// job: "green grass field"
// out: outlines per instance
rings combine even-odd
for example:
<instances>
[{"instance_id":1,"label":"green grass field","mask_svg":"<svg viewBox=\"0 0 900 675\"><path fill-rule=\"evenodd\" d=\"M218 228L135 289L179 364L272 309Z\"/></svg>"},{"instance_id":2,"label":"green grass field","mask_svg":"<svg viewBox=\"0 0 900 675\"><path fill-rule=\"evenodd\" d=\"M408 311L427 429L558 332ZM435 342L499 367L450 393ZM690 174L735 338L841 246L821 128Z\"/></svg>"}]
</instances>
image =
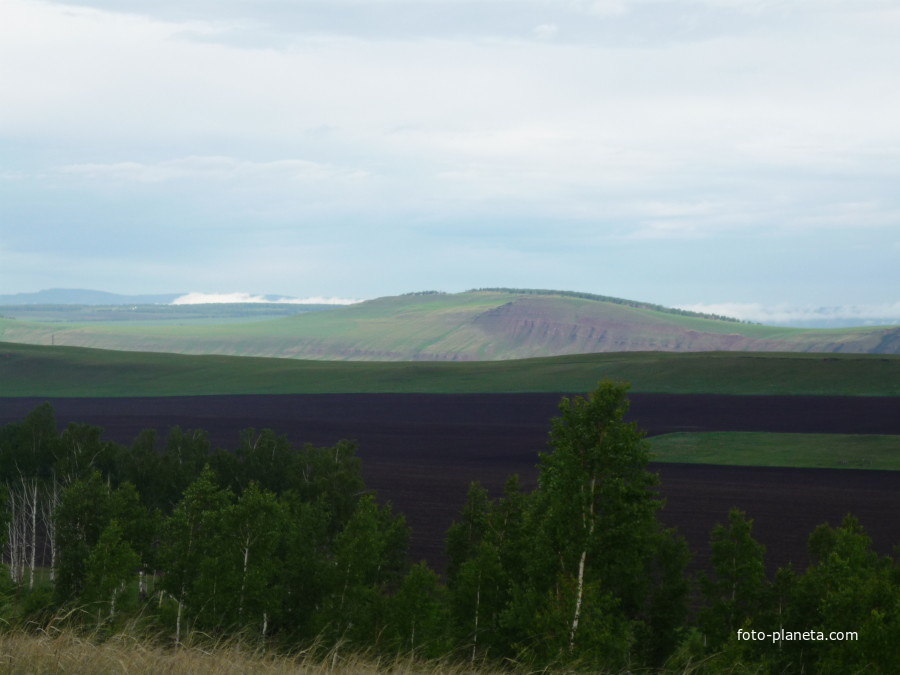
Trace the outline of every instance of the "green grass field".
<instances>
[{"instance_id":1,"label":"green grass field","mask_svg":"<svg viewBox=\"0 0 900 675\"><path fill-rule=\"evenodd\" d=\"M217 394L364 393L482 393L545 392L578 393L593 389L598 381L606 378L630 382L633 392L742 394L900 396L900 356L715 352L693 353L627 352L484 362L337 362L249 357L201 356L26 345L0 342L0 396L34 396L61 397L210 395Z\"/></svg>"},{"instance_id":2,"label":"green grass field","mask_svg":"<svg viewBox=\"0 0 900 675\"><path fill-rule=\"evenodd\" d=\"M765 433L761 432L704 432L700 433L674 433L649 438L654 461L680 463L702 463L727 465L816 468L900 470L900 436L868 435Z\"/></svg>"}]
</instances>

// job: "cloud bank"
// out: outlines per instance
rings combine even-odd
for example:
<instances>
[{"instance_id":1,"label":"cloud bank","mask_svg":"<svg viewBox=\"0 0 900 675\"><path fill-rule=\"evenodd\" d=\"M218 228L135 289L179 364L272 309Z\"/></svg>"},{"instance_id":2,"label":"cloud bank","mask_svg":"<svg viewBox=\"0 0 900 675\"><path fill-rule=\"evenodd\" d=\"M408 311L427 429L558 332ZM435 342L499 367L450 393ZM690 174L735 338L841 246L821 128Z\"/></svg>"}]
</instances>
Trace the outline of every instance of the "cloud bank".
<instances>
[{"instance_id":1,"label":"cloud bank","mask_svg":"<svg viewBox=\"0 0 900 675\"><path fill-rule=\"evenodd\" d=\"M255 295L241 292L227 293L213 293L191 292L174 299L170 304L175 305L215 304L264 303L287 304L315 304L338 305L348 305L358 303L362 300L345 298L325 297L291 298L278 296L264 295Z\"/></svg>"},{"instance_id":2,"label":"cloud bank","mask_svg":"<svg viewBox=\"0 0 900 675\"><path fill-rule=\"evenodd\" d=\"M832 327L900 324L900 301L875 305L814 307L810 306L792 306L788 304L780 304L768 306L758 303L700 303L680 306L679 309L720 315L770 325L806 327Z\"/></svg>"}]
</instances>

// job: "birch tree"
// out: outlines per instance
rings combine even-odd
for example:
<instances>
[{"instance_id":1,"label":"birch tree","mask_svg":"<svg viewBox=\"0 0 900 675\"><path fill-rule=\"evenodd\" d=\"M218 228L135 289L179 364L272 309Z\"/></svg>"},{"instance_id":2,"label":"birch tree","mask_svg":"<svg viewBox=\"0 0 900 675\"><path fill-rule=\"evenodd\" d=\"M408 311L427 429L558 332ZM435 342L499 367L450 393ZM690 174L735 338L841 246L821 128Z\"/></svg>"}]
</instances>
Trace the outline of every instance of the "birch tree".
<instances>
[{"instance_id":1,"label":"birch tree","mask_svg":"<svg viewBox=\"0 0 900 675\"><path fill-rule=\"evenodd\" d=\"M92 548L96 545L102 532L110 521L110 490L99 474L95 472L87 480L76 480L60 494L60 505L56 510L54 517L59 550L55 595L61 604L75 599L82 593L85 576L85 565Z\"/></svg>"},{"instance_id":2,"label":"birch tree","mask_svg":"<svg viewBox=\"0 0 900 675\"><path fill-rule=\"evenodd\" d=\"M498 623L500 615L509 598L510 584L521 568L518 555L511 550L518 548L521 555L524 541L519 538L522 501L523 495L519 492L517 479L510 479L504 497L495 501L489 500L486 491L476 483L472 484L459 520L452 524L447 533L448 581L451 616L456 639L465 650L470 662L474 662L480 653L499 648Z\"/></svg>"},{"instance_id":3,"label":"birch tree","mask_svg":"<svg viewBox=\"0 0 900 675\"><path fill-rule=\"evenodd\" d=\"M198 616L204 628L216 628L253 627L264 636L277 616L282 591L280 549L283 543L286 520L286 509L271 492L261 491L256 483L251 483L236 502L209 513L209 529L204 547L207 553L200 562L198 573L193 585L194 589L192 604L200 609Z\"/></svg>"},{"instance_id":4,"label":"birch tree","mask_svg":"<svg viewBox=\"0 0 900 675\"><path fill-rule=\"evenodd\" d=\"M660 529L654 517L660 504L654 493L657 477L647 471L648 447L636 425L625 421L628 406L626 385L603 381L588 397L562 398L559 416L552 421L550 440L552 452L540 454L538 489L533 493L527 517L532 536L533 554L507 614L507 621L518 628L522 642L533 645L540 658L581 660L609 667L621 667L633 642L632 625L639 618L647 597L647 569L653 554L655 533Z\"/></svg>"},{"instance_id":5,"label":"birch tree","mask_svg":"<svg viewBox=\"0 0 900 675\"><path fill-rule=\"evenodd\" d=\"M140 557L124 539L122 529L117 520L113 519L101 533L99 539L86 560L84 590L82 596L83 601L96 604L98 622L116 617L117 601L125 590L129 581L134 578L140 566Z\"/></svg>"},{"instance_id":6,"label":"birch tree","mask_svg":"<svg viewBox=\"0 0 900 675\"><path fill-rule=\"evenodd\" d=\"M448 617L446 596L446 589L440 584L438 575L422 562L412 566L403 579L397 592L390 598L388 610L388 624L387 631L392 640L392 647L398 652L433 658L446 654L448 645L447 636Z\"/></svg>"},{"instance_id":7,"label":"birch tree","mask_svg":"<svg viewBox=\"0 0 900 675\"><path fill-rule=\"evenodd\" d=\"M759 612L765 595L767 586L764 563L765 548L752 537L752 522L743 511L733 509L728 513L728 525L716 525L711 536L711 561L714 573L712 577L705 574L701 575L700 582L706 605L699 614L699 622L710 648L715 649L732 636L734 631Z\"/></svg>"},{"instance_id":8,"label":"birch tree","mask_svg":"<svg viewBox=\"0 0 900 675\"><path fill-rule=\"evenodd\" d=\"M359 504L346 526L335 538L333 565L331 577L331 596L325 603L323 618L337 637L364 642L379 634L383 621L388 587L398 582L406 568L409 531L403 517L392 513L390 505L380 507L370 494L359 499Z\"/></svg>"},{"instance_id":9,"label":"birch tree","mask_svg":"<svg viewBox=\"0 0 900 675\"><path fill-rule=\"evenodd\" d=\"M176 644L181 644L182 631L186 604L190 610L195 586L200 576L201 566L208 555L211 542L216 538L215 515L222 509L231 503L231 493L218 488L213 471L206 467L195 481L189 485L170 518L164 523L161 549L159 555L161 566L165 571L162 581L162 588L177 601L175 635ZM193 603L193 609L198 609L198 603Z\"/></svg>"}]
</instances>

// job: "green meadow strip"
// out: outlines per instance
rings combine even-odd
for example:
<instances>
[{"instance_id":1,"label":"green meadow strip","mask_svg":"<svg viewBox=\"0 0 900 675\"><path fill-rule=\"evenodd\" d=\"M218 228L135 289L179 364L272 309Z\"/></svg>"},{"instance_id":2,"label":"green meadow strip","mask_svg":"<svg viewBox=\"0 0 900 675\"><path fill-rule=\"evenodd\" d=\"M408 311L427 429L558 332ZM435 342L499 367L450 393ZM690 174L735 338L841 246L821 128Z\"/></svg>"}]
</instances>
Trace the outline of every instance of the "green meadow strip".
<instances>
[{"instance_id":1,"label":"green meadow strip","mask_svg":"<svg viewBox=\"0 0 900 675\"><path fill-rule=\"evenodd\" d=\"M702 432L667 434L649 438L653 462L700 463L726 465L812 468L900 470L900 436L879 435L806 434L754 432Z\"/></svg>"},{"instance_id":2,"label":"green meadow strip","mask_svg":"<svg viewBox=\"0 0 900 675\"><path fill-rule=\"evenodd\" d=\"M67 397L325 393L447 393L586 392L603 379L631 382L631 392L738 394L749 395L829 395L900 396L900 356L713 352L695 353L628 352L500 361L454 362L341 362L230 356L200 356L0 343L0 396L44 396Z\"/></svg>"}]
</instances>

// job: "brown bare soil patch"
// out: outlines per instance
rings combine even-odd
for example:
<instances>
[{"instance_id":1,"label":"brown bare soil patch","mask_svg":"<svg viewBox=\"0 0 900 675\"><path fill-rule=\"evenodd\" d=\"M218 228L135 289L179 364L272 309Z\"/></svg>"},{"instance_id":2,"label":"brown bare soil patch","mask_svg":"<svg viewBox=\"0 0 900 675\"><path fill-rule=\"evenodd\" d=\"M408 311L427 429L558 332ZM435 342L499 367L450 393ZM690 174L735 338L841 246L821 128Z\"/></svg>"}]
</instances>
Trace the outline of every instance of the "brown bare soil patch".
<instances>
[{"instance_id":1,"label":"brown bare soil patch","mask_svg":"<svg viewBox=\"0 0 900 675\"><path fill-rule=\"evenodd\" d=\"M507 476L518 473L527 488L535 485L537 454L545 449L550 420L556 413L558 394L468 395L317 395L51 399L59 423L78 422L103 426L107 439L127 444L143 429L156 428L164 435L171 426L208 429L214 447L232 448L242 428L270 428L297 443L331 444L342 438L357 439L367 485L405 514L413 530L412 555L442 569L444 532L462 507L469 481L478 480L498 495ZM767 547L770 568L788 563L806 566L806 539L815 526L826 521L836 526L847 512L856 515L872 537L878 552L887 553L900 541L900 472L657 464L651 467L661 475L661 495L667 500L661 519L684 534L696 556L695 567L705 567L709 533L714 524L725 520L729 507L743 508L756 522L755 533ZM754 431L900 434L900 398L715 396L633 394L631 417L651 435L676 431ZM0 399L0 424L17 421L45 399Z\"/></svg>"}]
</instances>

